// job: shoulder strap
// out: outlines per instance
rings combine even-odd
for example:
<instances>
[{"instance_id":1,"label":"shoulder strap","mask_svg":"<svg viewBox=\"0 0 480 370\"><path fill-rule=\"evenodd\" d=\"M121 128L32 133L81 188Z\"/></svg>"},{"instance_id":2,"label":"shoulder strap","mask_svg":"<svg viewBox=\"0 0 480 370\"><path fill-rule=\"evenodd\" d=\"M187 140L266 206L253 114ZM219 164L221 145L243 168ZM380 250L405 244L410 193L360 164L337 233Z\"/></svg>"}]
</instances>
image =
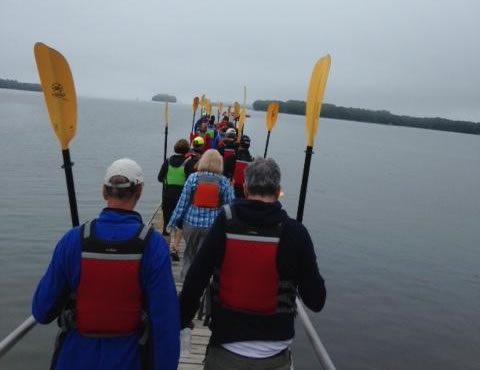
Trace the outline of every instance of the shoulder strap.
<instances>
[{"instance_id":1,"label":"shoulder strap","mask_svg":"<svg viewBox=\"0 0 480 370\"><path fill-rule=\"evenodd\" d=\"M91 220L93 221L88 221L83 224L82 227L82 238L85 239L89 239L93 234L94 236L95 224L96 220Z\"/></svg>"},{"instance_id":2,"label":"shoulder strap","mask_svg":"<svg viewBox=\"0 0 480 370\"><path fill-rule=\"evenodd\" d=\"M233 218L232 211L232 207L231 209L230 204L225 204L221 207L223 207L225 214L227 220L231 220Z\"/></svg>"}]
</instances>

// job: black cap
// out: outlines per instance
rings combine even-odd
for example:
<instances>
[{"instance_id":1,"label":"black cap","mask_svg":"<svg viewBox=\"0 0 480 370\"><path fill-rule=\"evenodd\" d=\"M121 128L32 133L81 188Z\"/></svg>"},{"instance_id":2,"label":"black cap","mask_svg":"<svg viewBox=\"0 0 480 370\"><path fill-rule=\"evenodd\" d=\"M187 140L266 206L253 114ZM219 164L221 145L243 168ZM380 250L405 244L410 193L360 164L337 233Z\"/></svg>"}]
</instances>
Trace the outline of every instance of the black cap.
<instances>
[{"instance_id":1,"label":"black cap","mask_svg":"<svg viewBox=\"0 0 480 370\"><path fill-rule=\"evenodd\" d=\"M242 135L240 141L240 146L245 148L249 148L251 140L250 140L249 136L245 135Z\"/></svg>"}]
</instances>

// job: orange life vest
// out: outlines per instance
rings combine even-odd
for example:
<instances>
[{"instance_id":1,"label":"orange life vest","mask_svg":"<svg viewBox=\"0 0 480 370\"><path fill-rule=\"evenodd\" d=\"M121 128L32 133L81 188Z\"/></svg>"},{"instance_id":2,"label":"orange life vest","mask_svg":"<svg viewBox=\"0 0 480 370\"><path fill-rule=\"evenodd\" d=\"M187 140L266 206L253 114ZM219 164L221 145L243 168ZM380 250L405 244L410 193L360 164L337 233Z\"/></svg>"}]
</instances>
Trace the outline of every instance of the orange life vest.
<instances>
[{"instance_id":1,"label":"orange life vest","mask_svg":"<svg viewBox=\"0 0 480 370\"><path fill-rule=\"evenodd\" d=\"M193 201L192 204L198 207L209 208L217 208L221 205L220 200L220 176L211 174L203 173L198 173L197 182L193 197Z\"/></svg>"},{"instance_id":2,"label":"orange life vest","mask_svg":"<svg viewBox=\"0 0 480 370\"><path fill-rule=\"evenodd\" d=\"M141 227L134 237L126 241L116 242L100 240L95 237L95 221L84 224L82 231L82 249L80 281L76 292L75 307L75 325L79 332L88 335L122 335L131 333L139 329L141 325L142 305L142 291L139 278L139 271L144 249L151 231L151 227L145 226Z\"/></svg>"},{"instance_id":3,"label":"orange life vest","mask_svg":"<svg viewBox=\"0 0 480 370\"><path fill-rule=\"evenodd\" d=\"M292 313L295 309L295 301L296 291L292 282L280 280L277 268L277 254L282 228L281 224L265 227L253 227L244 223L235 216L234 206L225 205L226 223L226 236L224 257L220 267L214 272L213 291L214 298L224 307L229 309L258 314L271 315L281 313Z\"/></svg>"}]
</instances>

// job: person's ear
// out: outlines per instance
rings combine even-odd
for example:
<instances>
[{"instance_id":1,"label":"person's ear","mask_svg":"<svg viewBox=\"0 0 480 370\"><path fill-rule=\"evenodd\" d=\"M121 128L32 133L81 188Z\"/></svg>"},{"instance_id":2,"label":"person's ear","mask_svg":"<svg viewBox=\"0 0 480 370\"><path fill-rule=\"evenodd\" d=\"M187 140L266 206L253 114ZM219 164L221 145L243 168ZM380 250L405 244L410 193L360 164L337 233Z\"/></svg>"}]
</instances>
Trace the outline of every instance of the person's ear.
<instances>
[{"instance_id":1,"label":"person's ear","mask_svg":"<svg viewBox=\"0 0 480 370\"><path fill-rule=\"evenodd\" d=\"M143 190L143 186L145 185L141 184L137 189L136 193L135 194L135 199L137 202L140 198Z\"/></svg>"},{"instance_id":2,"label":"person's ear","mask_svg":"<svg viewBox=\"0 0 480 370\"><path fill-rule=\"evenodd\" d=\"M102 193L103 197L106 202L108 199L108 195L106 190L106 186L104 185L103 184Z\"/></svg>"}]
</instances>

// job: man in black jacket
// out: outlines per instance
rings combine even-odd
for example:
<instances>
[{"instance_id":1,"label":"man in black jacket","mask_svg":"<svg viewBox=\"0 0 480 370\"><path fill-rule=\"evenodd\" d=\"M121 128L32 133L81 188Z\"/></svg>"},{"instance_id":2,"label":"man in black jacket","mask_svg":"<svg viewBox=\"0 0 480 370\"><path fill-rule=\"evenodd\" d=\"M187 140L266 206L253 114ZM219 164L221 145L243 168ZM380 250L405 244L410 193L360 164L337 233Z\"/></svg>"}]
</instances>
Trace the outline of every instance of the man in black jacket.
<instances>
[{"instance_id":1,"label":"man in black jacket","mask_svg":"<svg viewBox=\"0 0 480 370\"><path fill-rule=\"evenodd\" d=\"M187 327L199 306L200 297L213 275L210 327L212 334L204 368L208 370L251 368L285 370L290 368L291 358L289 348L294 336L295 299L297 292L307 307L316 312L323 308L326 297L324 281L318 270L317 261L312 241L305 227L288 216L278 201L280 190L280 169L273 159L257 159L248 166L245 172L245 199L241 199L224 208L217 218L187 274L180 297L181 325Z\"/></svg>"}]
</instances>

